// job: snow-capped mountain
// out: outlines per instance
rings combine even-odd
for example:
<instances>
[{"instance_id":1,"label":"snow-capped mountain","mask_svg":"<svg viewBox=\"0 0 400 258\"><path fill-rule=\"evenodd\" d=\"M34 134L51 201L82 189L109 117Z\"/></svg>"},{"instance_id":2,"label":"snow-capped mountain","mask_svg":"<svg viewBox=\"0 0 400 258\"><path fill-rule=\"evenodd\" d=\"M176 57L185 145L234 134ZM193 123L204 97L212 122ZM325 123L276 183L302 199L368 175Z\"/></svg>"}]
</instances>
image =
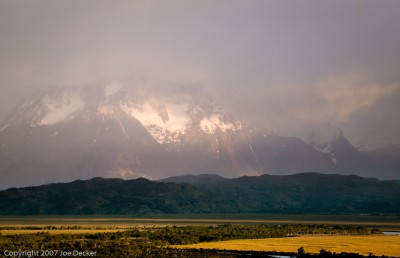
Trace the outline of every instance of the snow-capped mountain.
<instances>
[{"instance_id":1,"label":"snow-capped mountain","mask_svg":"<svg viewBox=\"0 0 400 258\"><path fill-rule=\"evenodd\" d=\"M258 174L263 171L253 170L255 159L245 160L241 158L240 151L251 152L250 147L243 151L237 143L246 141L247 127L217 106L213 101L193 98L189 95L179 99L171 97L158 98L144 91L114 83L101 87L69 88L58 87L32 97L20 104L0 126L1 159L0 170L3 186L33 184L99 176L132 178L139 177L158 178L171 175L187 173L198 173L209 171L232 177L244 174Z\"/></svg>"},{"instance_id":2,"label":"snow-capped mountain","mask_svg":"<svg viewBox=\"0 0 400 258\"><path fill-rule=\"evenodd\" d=\"M251 128L221 108L213 100L187 95L178 95L162 96L134 87L127 87L115 82L101 87L97 85L89 87L59 87L44 91L27 99L15 108L5 121L0 124L0 171L1 179L0 188L31 185L72 180L79 178L86 179L96 176L129 178L144 177L156 179L186 174L196 174L213 173L228 177L274 173L287 174L312 171L330 173L355 173L368 176L374 174L368 167L365 156L357 150L347 141L342 132L328 143L308 144L296 138L268 134L257 128ZM396 178L391 169L389 175Z\"/></svg>"}]
</instances>

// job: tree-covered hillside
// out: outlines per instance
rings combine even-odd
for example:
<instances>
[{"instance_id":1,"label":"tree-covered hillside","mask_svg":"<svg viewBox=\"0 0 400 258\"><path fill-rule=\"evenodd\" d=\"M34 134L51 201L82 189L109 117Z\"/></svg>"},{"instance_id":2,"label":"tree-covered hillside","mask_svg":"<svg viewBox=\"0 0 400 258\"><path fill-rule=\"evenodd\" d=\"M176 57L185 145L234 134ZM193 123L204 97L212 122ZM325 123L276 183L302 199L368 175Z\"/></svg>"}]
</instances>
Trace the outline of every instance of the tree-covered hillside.
<instances>
[{"instance_id":1,"label":"tree-covered hillside","mask_svg":"<svg viewBox=\"0 0 400 258\"><path fill-rule=\"evenodd\" d=\"M166 179L161 182L154 182L143 178L132 180L95 178L85 181L79 180L69 183L61 183L45 185L37 187L16 188L0 191L0 215L62 215L85 214L188 214L203 213L318 213L341 214L355 214L359 213L382 214L400 214L400 181L383 181L355 176L331 175L312 173L305 173L287 176L278 176L264 175L256 177L243 177L232 179L217 178L209 175L203 176L189 176Z\"/></svg>"}]
</instances>

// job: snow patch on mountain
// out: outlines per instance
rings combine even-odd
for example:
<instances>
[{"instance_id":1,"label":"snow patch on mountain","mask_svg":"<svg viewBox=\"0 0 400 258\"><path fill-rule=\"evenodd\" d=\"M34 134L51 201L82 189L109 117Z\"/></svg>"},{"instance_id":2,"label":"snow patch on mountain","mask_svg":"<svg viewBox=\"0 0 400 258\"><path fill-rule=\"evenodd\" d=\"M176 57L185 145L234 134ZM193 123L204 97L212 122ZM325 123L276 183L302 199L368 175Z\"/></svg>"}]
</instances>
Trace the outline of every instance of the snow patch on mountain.
<instances>
[{"instance_id":1,"label":"snow patch on mountain","mask_svg":"<svg viewBox=\"0 0 400 258\"><path fill-rule=\"evenodd\" d=\"M120 108L130 116L138 120L159 143L174 142L179 141L179 135L185 134L188 125L191 120L187 113L188 104L162 103L155 99L150 99L149 101L140 106L129 103L121 103Z\"/></svg>"},{"instance_id":2,"label":"snow patch on mountain","mask_svg":"<svg viewBox=\"0 0 400 258\"><path fill-rule=\"evenodd\" d=\"M107 106L101 106L97 108L97 111L101 116L106 117L110 117L114 116L114 111L111 107Z\"/></svg>"},{"instance_id":3,"label":"snow patch on mountain","mask_svg":"<svg viewBox=\"0 0 400 258\"><path fill-rule=\"evenodd\" d=\"M316 150L321 152L325 154L330 154L332 150L331 149L331 143L329 142L325 142L327 143L310 143L311 146Z\"/></svg>"},{"instance_id":4,"label":"snow patch on mountain","mask_svg":"<svg viewBox=\"0 0 400 258\"><path fill-rule=\"evenodd\" d=\"M228 130L235 130L236 128L234 124L230 123L224 123L222 119L221 114L213 114L212 116L208 117L202 119L200 123L200 127L205 133L210 134L214 134L217 129L221 129L220 130L225 133Z\"/></svg>"},{"instance_id":5,"label":"snow patch on mountain","mask_svg":"<svg viewBox=\"0 0 400 258\"><path fill-rule=\"evenodd\" d=\"M45 96L42 100L43 105L47 112L44 117L43 116L38 125L53 125L63 121L70 116L85 106L85 104L81 97L80 92L64 92L60 100L55 99L48 96Z\"/></svg>"}]
</instances>

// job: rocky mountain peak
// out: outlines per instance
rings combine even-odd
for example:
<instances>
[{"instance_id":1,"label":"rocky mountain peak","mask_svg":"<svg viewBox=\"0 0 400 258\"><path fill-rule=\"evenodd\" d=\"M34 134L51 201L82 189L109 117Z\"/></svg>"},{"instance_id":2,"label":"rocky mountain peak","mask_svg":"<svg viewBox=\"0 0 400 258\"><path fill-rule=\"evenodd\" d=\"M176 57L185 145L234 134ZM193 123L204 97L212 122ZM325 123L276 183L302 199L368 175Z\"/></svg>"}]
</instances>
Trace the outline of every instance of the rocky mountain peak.
<instances>
[{"instance_id":1,"label":"rocky mountain peak","mask_svg":"<svg viewBox=\"0 0 400 258\"><path fill-rule=\"evenodd\" d=\"M217 130L223 132L240 130L242 123L229 116L212 101L196 99L189 96L183 99L169 98L160 99L139 88L123 86L115 81L102 87L71 88L65 87L57 87L44 92L35 98L30 98L16 108L14 112L3 124L23 123L31 127L44 126L52 126L70 119L84 115L91 118L96 117L102 120L109 119L114 119L118 121L127 117L138 121L159 144L176 141L189 130L198 127L206 134L214 134Z\"/></svg>"},{"instance_id":2,"label":"rocky mountain peak","mask_svg":"<svg viewBox=\"0 0 400 258\"><path fill-rule=\"evenodd\" d=\"M4 122L0 124L0 189L12 186L34 185L46 183L89 178L94 176L131 178L144 177L156 179L187 174L197 174L212 173L227 177L236 177L244 175L279 174L314 171L318 172L369 175L383 162L390 165L386 169L391 176L398 171L397 152L390 156L390 163L378 154L369 153L368 158L353 147L340 129L329 141L319 141L314 136L314 141L308 144L297 138L267 134L261 129L248 126L223 109L213 99L181 94L160 95L145 91L139 87L130 87L114 82L101 86L75 87L59 87L38 93L17 106Z\"/></svg>"}]
</instances>

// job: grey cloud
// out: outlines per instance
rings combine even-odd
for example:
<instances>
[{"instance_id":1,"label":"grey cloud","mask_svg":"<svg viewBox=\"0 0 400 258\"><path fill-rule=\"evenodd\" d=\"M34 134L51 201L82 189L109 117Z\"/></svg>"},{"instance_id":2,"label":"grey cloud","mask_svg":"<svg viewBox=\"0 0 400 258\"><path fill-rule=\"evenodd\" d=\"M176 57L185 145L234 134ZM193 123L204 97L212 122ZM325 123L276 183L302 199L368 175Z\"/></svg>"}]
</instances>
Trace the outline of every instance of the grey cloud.
<instances>
[{"instance_id":1,"label":"grey cloud","mask_svg":"<svg viewBox=\"0 0 400 258\"><path fill-rule=\"evenodd\" d=\"M398 110L400 110L400 91L397 91L396 93L381 99L368 109L363 110L354 114L350 119L351 123L349 123L348 130L349 137L352 137L354 143L365 149L369 149L378 146L382 146L389 145L400 142L400 128Z\"/></svg>"},{"instance_id":2,"label":"grey cloud","mask_svg":"<svg viewBox=\"0 0 400 258\"><path fill-rule=\"evenodd\" d=\"M348 132L355 141L372 138L372 134L364 129L369 123L376 124L377 117L364 115L363 119L360 114L369 114L389 95L385 94L369 103L372 108L363 107L347 115L346 119L334 119L340 108L321 93L335 94L335 84L320 85L333 77L336 83L355 74L365 85L359 83L350 89L361 92L370 85L376 85L384 91L388 85L400 86L400 26L400 3L394 0L374 1L365 0L339 1L223 1L65 1L0 1L0 86L2 90L0 106L0 120L19 101L36 90L63 84L86 84L96 82L120 81L130 83L138 81L164 90L210 92L225 106L236 111L247 121L284 134L304 135L315 126L328 122L350 128L359 128ZM386 138L399 143L398 133L389 128L384 134ZM350 103L365 97L355 93L342 101ZM384 121L396 126L400 124L399 118L391 117ZM322 87L316 92L317 84Z\"/></svg>"}]
</instances>

